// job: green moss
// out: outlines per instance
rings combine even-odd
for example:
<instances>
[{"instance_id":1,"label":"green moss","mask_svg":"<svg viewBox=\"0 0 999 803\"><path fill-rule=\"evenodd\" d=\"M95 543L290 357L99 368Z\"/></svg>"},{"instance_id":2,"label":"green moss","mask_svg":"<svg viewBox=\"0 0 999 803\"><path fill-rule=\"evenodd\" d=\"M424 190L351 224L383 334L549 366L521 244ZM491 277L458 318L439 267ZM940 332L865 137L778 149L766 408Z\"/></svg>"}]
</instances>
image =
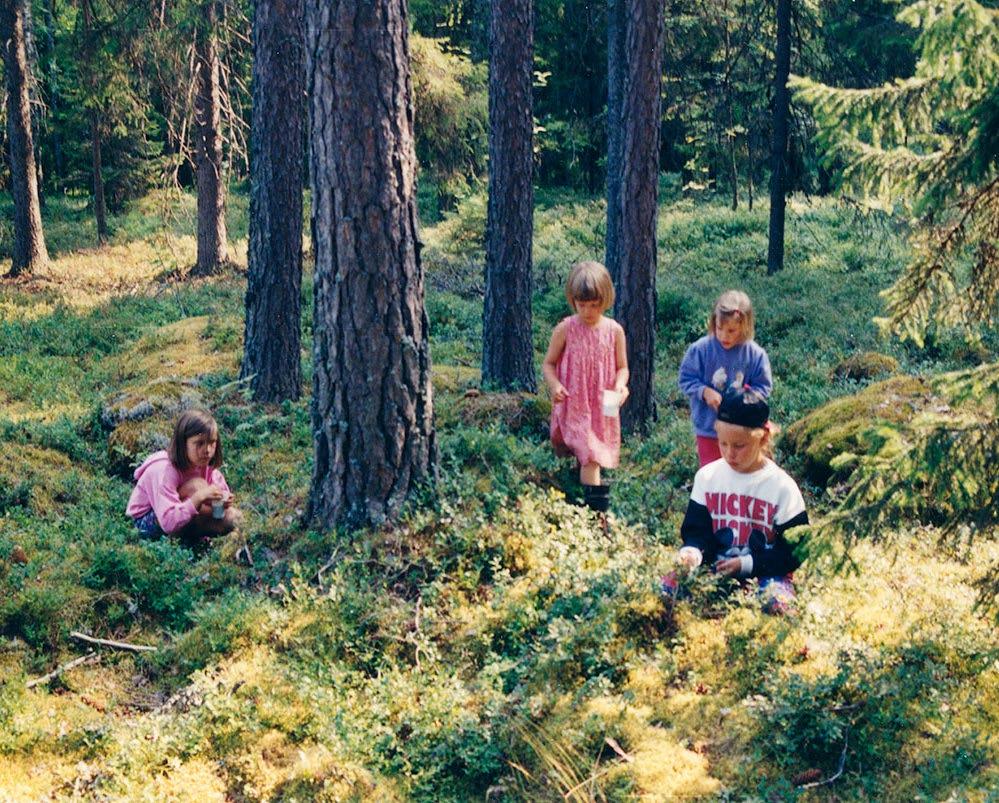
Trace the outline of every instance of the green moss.
<instances>
[{"instance_id":1,"label":"green moss","mask_svg":"<svg viewBox=\"0 0 999 803\"><path fill-rule=\"evenodd\" d=\"M872 385L859 393L829 402L787 428L781 440L782 449L801 458L805 474L813 482L824 484L837 475L837 468L846 467L840 455L864 451L864 434L879 424L903 424L929 405L935 397L929 383L917 377L899 376Z\"/></svg>"},{"instance_id":2,"label":"green moss","mask_svg":"<svg viewBox=\"0 0 999 803\"><path fill-rule=\"evenodd\" d=\"M867 351L854 354L838 363L831 372L834 379L849 379L858 381L867 380L898 372L900 367L898 362L894 357L876 352Z\"/></svg>"}]
</instances>

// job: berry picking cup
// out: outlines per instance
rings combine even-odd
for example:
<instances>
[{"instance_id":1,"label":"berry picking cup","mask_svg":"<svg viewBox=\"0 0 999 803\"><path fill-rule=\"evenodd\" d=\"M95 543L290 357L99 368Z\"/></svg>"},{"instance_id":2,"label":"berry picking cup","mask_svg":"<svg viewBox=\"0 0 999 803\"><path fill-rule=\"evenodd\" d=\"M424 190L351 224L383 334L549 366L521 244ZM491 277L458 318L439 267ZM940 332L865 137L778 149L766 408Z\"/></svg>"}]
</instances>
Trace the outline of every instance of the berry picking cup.
<instances>
[{"instance_id":1,"label":"berry picking cup","mask_svg":"<svg viewBox=\"0 0 999 803\"><path fill-rule=\"evenodd\" d=\"M216 499L212 501L212 518L220 520L224 518L225 512L224 499Z\"/></svg>"},{"instance_id":2,"label":"berry picking cup","mask_svg":"<svg viewBox=\"0 0 999 803\"><path fill-rule=\"evenodd\" d=\"M613 390L603 390L601 399L602 403L602 412L605 417L614 417L618 415L621 401L621 394Z\"/></svg>"}]
</instances>

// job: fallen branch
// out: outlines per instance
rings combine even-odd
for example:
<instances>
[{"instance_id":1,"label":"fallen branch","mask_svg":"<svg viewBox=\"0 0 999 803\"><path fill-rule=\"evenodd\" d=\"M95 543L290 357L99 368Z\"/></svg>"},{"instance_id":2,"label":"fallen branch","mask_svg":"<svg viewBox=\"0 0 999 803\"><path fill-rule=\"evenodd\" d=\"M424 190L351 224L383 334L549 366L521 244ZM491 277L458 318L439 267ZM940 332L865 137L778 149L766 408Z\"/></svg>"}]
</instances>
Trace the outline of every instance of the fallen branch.
<instances>
[{"instance_id":1,"label":"fallen branch","mask_svg":"<svg viewBox=\"0 0 999 803\"><path fill-rule=\"evenodd\" d=\"M797 786L796 788L800 790L809 789L833 783L836 780L841 776L844 770L848 747L849 727L847 727L844 737L844 743L838 769L833 775L825 779Z\"/></svg>"},{"instance_id":2,"label":"fallen branch","mask_svg":"<svg viewBox=\"0 0 999 803\"><path fill-rule=\"evenodd\" d=\"M53 680L64 672L83 664L88 663L95 663L101 659L98 653L91 651L85 655L72 660L58 667L51 672L41 677L27 681L26 686L29 689L46 684Z\"/></svg>"},{"instance_id":3,"label":"fallen branch","mask_svg":"<svg viewBox=\"0 0 999 803\"><path fill-rule=\"evenodd\" d=\"M158 647L146 645L138 645L112 640L96 638L73 630L70 634L73 638L97 645L135 652L152 651L156 651Z\"/></svg>"}]
</instances>

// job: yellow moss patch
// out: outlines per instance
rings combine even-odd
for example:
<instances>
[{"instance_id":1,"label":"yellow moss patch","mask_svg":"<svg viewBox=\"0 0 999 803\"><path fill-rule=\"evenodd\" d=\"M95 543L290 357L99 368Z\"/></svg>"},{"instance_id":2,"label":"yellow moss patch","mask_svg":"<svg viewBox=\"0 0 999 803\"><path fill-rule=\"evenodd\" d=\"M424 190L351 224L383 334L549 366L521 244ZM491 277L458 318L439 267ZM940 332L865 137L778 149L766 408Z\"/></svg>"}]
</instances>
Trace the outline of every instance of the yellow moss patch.
<instances>
[{"instance_id":1,"label":"yellow moss patch","mask_svg":"<svg viewBox=\"0 0 999 803\"><path fill-rule=\"evenodd\" d=\"M369 800L389 801L398 799L393 791L376 782L372 774L363 768L339 758L321 744L293 744L282 732L268 731L246 751L230 762L241 778L240 791L252 799L295 799L316 801Z\"/></svg>"},{"instance_id":2,"label":"yellow moss patch","mask_svg":"<svg viewBox=\"0 0 999 803\"><path fill-rule=\"evenodd\" d=\"M146 801L170 801L170 803L211 803L231 800L226 785L215 769L217 764L201 758L195 758L185 763L175 759L169 762L169 769L164 773L156 772L137 785L131 788L129 794L130 799Z\"/></svg>"},{"instance_id":3,"label":"yellow moss patch","mask_svg":"<svg viewBox=\"0 0 999 803\"><path fill-rule=\"evenodd\" d=\"M467 366L457 365L442 365L434 364L432 368L431 377L434 391L438 393L447 392L461 392L478 386L481 381L481 374L479 369Z\"/></svg>"},{"instance_id":4,"label":"yellow moss patch","mask_svg":"<svg viewBox=\"0 0 999 803\"><path fill-rule=\"evenodd\" d=\"M649 723L653 709L643 706L629 706L614 698L596 698L587 707L587 713L601 719L610 735L617 740L629 756L608 773L610 777L626 776L633 781L638 800L653 802L695 799L716 793L720 788L720 782L709 774L708 762L705 757L683 746L663 728Z\"/></svg>"},{"instance_id":5,"label":"yellow moss patch","mask_svg":"<svg viewBox=\"0 0 999 803\"><path fill-rule=\"evenodd\" d=\"M153 377L153 383L167 376L176 379L195 378L204 374L236 369L241 352L241 330L236 319L211 319L205 315L178 321L158 328L140 338L136 344L118 358L119 373L124 377Z\"/></svg>"},{"instance_id":6,"label":"yellow moss patch","mask_svg":"<svg viewBox=\"0 0 999 803\"><path fill-rule=\"evenodd\" d=\"M66 473L76 468L65 454L48 448L31 445L18 445L8 442L0 442L0 499L4 505L27 505L35 515L43 515L58 504L68 500L65 496Z\"/></svg>"}]
</instances>

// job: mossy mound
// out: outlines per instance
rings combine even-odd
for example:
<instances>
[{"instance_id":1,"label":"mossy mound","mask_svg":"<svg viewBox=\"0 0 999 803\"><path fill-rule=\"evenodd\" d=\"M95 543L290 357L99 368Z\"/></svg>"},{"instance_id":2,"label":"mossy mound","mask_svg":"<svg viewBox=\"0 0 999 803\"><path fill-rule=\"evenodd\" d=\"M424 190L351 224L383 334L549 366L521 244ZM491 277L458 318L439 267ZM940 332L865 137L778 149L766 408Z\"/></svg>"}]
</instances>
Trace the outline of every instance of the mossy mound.
<instances>
[{"instance_id":1,"label":"mossy mound","mask_svg":"<svg viewBox=\"0 0 999 803\"><path fill-rule=\"evenodd\" d=\"M81 477L68 456L54 449L26 444L16 445L9 442L0 442L0 516L16 508L22 508L37 516L44 516L56 506L74 502L79 495L76 487Z\"/></svg>"},{"instance_id":2,"label":"mossy mound","mask_svg":"<svg viewBox=\"0 0 999 803\"><path fill-rule=\"evenodd\" d=\"M166 447L176 415L183 410L207 406L203 385L205 376L238 372L241 349L237 321L202 316L182 320L153 330L138 340L134 346L118 358L117 374L125 384L105 402L101 409L100 418L105 428L111 430L108 440L109 465L112 473L128 476L132 466L145 454Z\"/></svg>"},{"instance_id":3,"label":"mossy mound","mask_svg":"<svg viewBox=\"0 0 999 803\"><path fill-rule=\"evenodd\" d=\"M876 352L867 351L856 353L838 363L834 368L831 375L835 379L848 379L858 381L869 380L884 376L898 373L900 367L898 361L890 356Z\"/></svg>"},{"instance_id":4,"label":"mossy mound","mask_svg":"<svg viewBox=\"0 0 999 803\"><path fill-rule=\"evenodd\" d=\"M820 485L825 485L844 468L845 457L864 450L864 435L879 426L901 424L936 402L941 402L928 382L918 377L898 376L872 385L858 393L829 402L787 428L781 440L782 449L801 458L805 477Z\"/></svg>"},{"instance_id":5,"label":"mossy mound","mask_svg":"<svg viewBox=\"0 0 999 803\"><path fill-rule=\"evenodd\" d=\"M985 365L969 370L937 375L930 379L911 376L897 376L871 385L858 393L831 401L788 427L781 440L782 449L801 459L803 472L808 479L820 485L848 476L856 466L861 456L877 453L890 458L893 450L912 435L962 423L993 420L995 406L990 380L999 370L999 365Z\"/></svg>"},{"instance_id":6,"label":"mossy mound","mask_svg":"<svg viewBox=\"0 0 999 803\"><path fill-rule=\"evenodd\" d=\"M494 422L500 423L512 433L543 437L547 436L551 408L548 399L538 395L524 392L514 393L492 393L470 390L455 405L457 418L466 425L483 428Z\"/></svg>"}]
</instances>

